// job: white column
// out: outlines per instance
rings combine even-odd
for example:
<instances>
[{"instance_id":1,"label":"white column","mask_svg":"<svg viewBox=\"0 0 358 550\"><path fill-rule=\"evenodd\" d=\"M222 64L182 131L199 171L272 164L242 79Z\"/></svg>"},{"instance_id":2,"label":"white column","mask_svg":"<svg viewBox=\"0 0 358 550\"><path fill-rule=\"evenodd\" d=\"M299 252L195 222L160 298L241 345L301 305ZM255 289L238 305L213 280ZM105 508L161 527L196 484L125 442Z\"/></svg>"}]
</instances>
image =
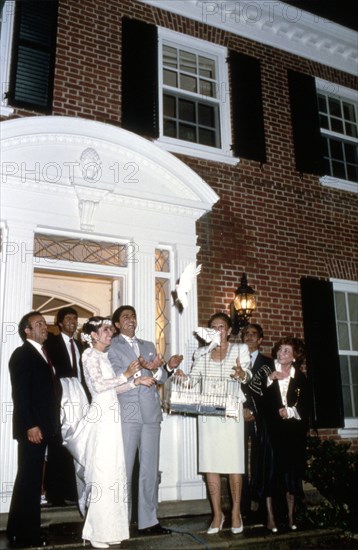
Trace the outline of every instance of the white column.
<instances>
[{"instance_id":1,"label":"white column","mask_svg":"<svg viewBox=\"0 0 358 550\"><path fill-rule=\"evenodd\" d=\"M0 470L1 488L0 513L7 512L9 508L13 483L16 474L17 454L17 447L12 438L12 410L11 387L8 366L8 362L13 350L22 343L18 335L18 324L23 315L32 310L33 258L34 225L18 224L9 223L7 240L4 244L4 252L1 260L5 263L5 276L3 304L2 342L0 379L1 387L1 428L0 443L2 456Z\"/></svg>"},{"instance_id":2,"label":"white column","mask_svg":"<svg viewBox=\"0 0 358 550\"><path fill-rule=\"evenodd\" d=\"M136 237L135 241L138 246L135 256L136 261L132 263L132 280L134 304L137 314L138 325L136 333L138 337L155 343L155 249L156 243L150 241L140 240Z\"/></svg>"},{"instance_id":3,"label":"white column","mask_svg":"<svg viewBox=\"0 0 358 550\"><path fill-rule=\"evenodd\" d=\"M169 454L161 455L161 464L172 460L173 466L177 466L177 489L175 498L179 500L205 499L206 491L202 476L198 474L197 453L197 422L196 418L179 415L166 415L163 423L163 433L173 445L167 449ZM197 325L197 285L195 281L188 297L189 303L187 308L180 314L176 312L178 332L178 353L184 354L183 370L190 372L192 355L198 345L193 333ZM195 262L197 249L195 245L176 245L176 261L175 280L179 277L189 263ZM159 496L164 500L165 492L164 486ZM175 433L176 441L172 440ZM175 449L175 457L172 450Z\"/></svg>"}]
</instances>

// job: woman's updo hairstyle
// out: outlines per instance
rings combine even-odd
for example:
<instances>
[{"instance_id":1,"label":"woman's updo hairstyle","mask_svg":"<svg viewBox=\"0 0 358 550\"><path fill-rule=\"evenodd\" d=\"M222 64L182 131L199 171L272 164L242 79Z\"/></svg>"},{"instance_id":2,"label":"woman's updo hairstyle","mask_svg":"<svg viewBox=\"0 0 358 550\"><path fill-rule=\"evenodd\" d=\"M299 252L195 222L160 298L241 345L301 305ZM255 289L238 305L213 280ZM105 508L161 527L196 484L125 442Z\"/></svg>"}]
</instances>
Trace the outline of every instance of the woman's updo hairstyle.
<instances>
[{"instance_id":1,"label":"woman's updo hairstyle","mask_svg":"<svg viewBox=\"0 0 358 550\"><path fill-rule=\"evenodd\" d=\"M99 316L93 316L85 323L82 328L81 339L83 342L92 347L93 341L91 334L93 332L98 333L99 329L104 325L112 325L111 320L107 318Z\"/></svg>"}]
</instances>

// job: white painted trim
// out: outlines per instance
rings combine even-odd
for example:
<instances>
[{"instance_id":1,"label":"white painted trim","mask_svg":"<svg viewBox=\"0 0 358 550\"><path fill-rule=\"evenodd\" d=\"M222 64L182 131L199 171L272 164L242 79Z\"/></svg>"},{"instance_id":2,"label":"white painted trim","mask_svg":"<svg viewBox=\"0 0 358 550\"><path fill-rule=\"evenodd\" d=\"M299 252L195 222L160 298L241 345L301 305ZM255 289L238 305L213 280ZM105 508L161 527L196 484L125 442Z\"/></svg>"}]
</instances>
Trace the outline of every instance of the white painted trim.
<instances>
[{"instance_id":1,"label":"white painted trim","mask_svg":"<svg viewBox=\"0 0 358 550\"><path fill-rule=\"evenodd\" d=\"M234 2L211 2L200 0L140 0L141 2L200 22L275 48L300 56L354 75L357 75L357 33L345 27L324 19L278 0L268 0L257 2L242 0Z\"/></svg>"},{"instance_id":2,"label":"white painted trim","mask_svg":"<svg viewBox=\"0 0 358 550\"><path fill-rule=\"evenodd\" d=\"M230 150L232 140L230 106L229 81L227 58L228 54L227 48L198 38L194 38L178 32L159 27L158 32L159 43L158 46L158 63L159 69L158 82L159 92L160 136L156 143L166 150L194 157L217 161L235 165L239 162L239 159L234 159ZM162 46L163 42L170 45L201 54L215 60L217 72L216 80L217 84L217 98L211 102L219 108L220 120L220 127L221 147L216 147L207 146L197 143L193 143L175 138L171 138L163 135L163 111ZM198 100L197 94L188 93L188 99ZM182 92L186 96L186 92L176 88L174 93L177 95Z\"/></svg>"},{"instance_id":3,"label":"white painted trim","mask_svg":"<svg viewBox=\"0 0 358 550\"><path fill-rule=\"evenodd\" d=\"M7 100L4 96L9 89L10 67L12 43L14 20L15 4L15 0L7 0L4 4L1 16L0 49L1 53L0 60L0 115L4 116L8 116L15 112L13 108L8 106Z\"/></svg>"},{"instance_id":4,"label":"white painted trim","mask_svg":"<svg viewBox=\"0 0 358 550\"><path fill-rule=\"evenodd\" d=\"M320 182L322 186L333 188L354 193L358 193L358 182L352 182L344 180L327 175L320 177Z\"/></svg>"}]
</instances>

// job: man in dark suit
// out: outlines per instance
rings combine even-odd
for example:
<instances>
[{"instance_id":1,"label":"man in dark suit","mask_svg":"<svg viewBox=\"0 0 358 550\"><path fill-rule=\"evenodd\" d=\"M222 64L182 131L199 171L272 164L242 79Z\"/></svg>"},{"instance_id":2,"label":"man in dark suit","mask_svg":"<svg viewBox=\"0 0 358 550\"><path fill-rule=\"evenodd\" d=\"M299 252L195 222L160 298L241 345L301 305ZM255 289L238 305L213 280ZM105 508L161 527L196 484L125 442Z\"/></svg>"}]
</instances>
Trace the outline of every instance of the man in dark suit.
<instances>
[{"instance_id":1,"label":"man in dark suit","mask_svg":"<svg viewBox=\"0 0 358 550\"><path fill-rule=\"evenodd\" d=\"M24 315L19 324L19 333L24 343L13 352L9 362L9 366L12 389L13 409L13 436L18 442L18 469L13 491L7 526L7 534L11 546L17 548L32 546L47 546L47 540L41 537L41 522L40 497L42 478L42 471L46 448L60 431L60 407L61 389L50 362L47 358L43 347L48 335L46 321L39 312L34 311Z\"/></svg>"},{"instance_id":2,"label":"man in dark suit","mask_svg":"<svg viewBox=\"0 0 358 550\"><path fill-rule=\"evenodd\" d=\"M243 514L247 516L258 509L257 496L255 493L255 483L257 476L260 421L257 405L253 392L250 392L250 384L246 385L243 383L242 388L246 398L244 405L245 435L245 469L246 473L243 480L243 495L242 500ZM273 360L259 352L264 336L263 329L259 324L251 323L244 328L242 332L242 341L248 345L250 354L252 377L258 372L260 368L266 365L272 370L273 366Z\"/></svg>"},{"instance_id":3,"label":"man in dark suit","mask_svg":"<svg viewBox=\"0 0 358 550\"><path fill-rule=\"evenodd\" d=\"M45 345L58 378L73 377L77 377L83 385L88 398L89 394L84 378L81 357L83 349L81 343L76 340L75 335L77 331L78 323L78 315L76 310L72 307L65 307L58 310L56 322L60 332L55 336L50 333ZM56 440L53 441L53 448L47 461L45 473L45 486L47 495L47 499L53 506L65 506L67 501L77 501L77 492L74 466L72 457L62 443L61 433Z\"/></svg>"},{"instance_id":4,"label":"man in dark suit","mask_svg":"<svg viewBox=\"0 0 358 550\"><path fill-rule=\"evenodd\" d=\"M162 415L160 400L156 386L147 387L138 384L135 389L118 395L121 411L121 419L126 468L129 490L129 516L131 516L131 493L133 472L137 450L139 454L138 516L138 527L141 536L168 534L172 531L161 527L157 516L159 473L159 452ZM108 355L116 375L123 373L133 361L137 361L139 356L143 368L139 375L155 377L157 383L163 384L174 370L181 363L183 356L173 355L165 366L160 355L156 354L155 345L151 342L135 338L137 323L136 310L131 306L121 306L113 313L112 322L118 333L113 338Z\"/></svg>"}]
</instances>

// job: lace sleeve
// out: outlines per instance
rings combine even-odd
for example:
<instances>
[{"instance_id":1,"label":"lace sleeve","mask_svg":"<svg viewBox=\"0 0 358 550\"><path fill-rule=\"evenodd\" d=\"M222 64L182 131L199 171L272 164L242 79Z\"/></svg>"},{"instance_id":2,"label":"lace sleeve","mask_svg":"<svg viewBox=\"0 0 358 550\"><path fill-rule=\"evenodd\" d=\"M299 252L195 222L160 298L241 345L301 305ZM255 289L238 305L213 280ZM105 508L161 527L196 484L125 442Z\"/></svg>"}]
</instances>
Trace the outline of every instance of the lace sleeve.
<instances>
[{"instance_id":1,"label":"lace sleeve","mask_svg":"<svg viewBox=\"0 0 358 550\"><path fill-rule=\"evenodd\" d=\"M115 388L118 393L123 393L132 389L134 386L133 382L129 383L127 382L127 378L122 374L118 376L114 376L110 378L104 378L101 366L105 361L109 361L107 357L98 355L97 353L91 353L83 356L83 365L86 381L93 389L97 394Z\"/></svg>"}]
</instances>

